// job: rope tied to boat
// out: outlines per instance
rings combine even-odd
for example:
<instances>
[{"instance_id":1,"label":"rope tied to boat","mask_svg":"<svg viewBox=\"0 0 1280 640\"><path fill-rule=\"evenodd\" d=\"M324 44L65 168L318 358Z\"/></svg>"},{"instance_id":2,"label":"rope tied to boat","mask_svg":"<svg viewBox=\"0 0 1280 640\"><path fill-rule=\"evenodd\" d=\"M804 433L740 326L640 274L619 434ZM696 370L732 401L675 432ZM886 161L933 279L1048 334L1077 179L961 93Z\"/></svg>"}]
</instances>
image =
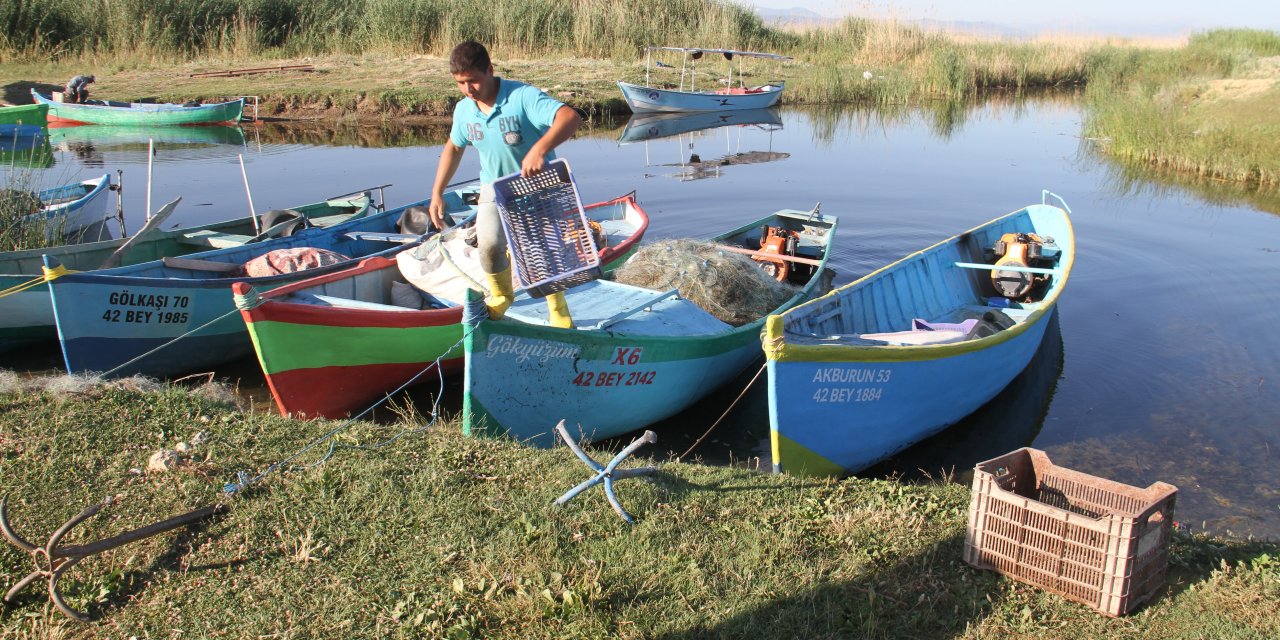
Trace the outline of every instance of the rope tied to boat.
<instances>
[{"instance_id":1,"label":"rope tied to boat","mask_svg":"<svg viewBox=\"0 0 1280 640\"><path fill-rule=\"evenodd\" d=\"M276 471L305 471L319 466L331 459L338 449L373 450L381 449L402 438L425 431L435 424L439 417L439 405L444 392L444 376L439 364L463 344L475 327L468 324L462 337L428 365L396 388L384 394L382 398L336 427L311 441L295 452L272 464L254 476L243 470L236 473L236 481L224 485L223 492L230 496L234 496ZM398 433L382 441L370 445L350 444L341 444L334 439L337 435L389 400L394 395L413 385L433 368L437 370L439 385L427 423L414 428L404 428ZM294 460L325 442L329 445L325 454L317 461L305 465L287 466Z\"/></svg>"},{"instance_id":2,"label":"rope tied to boat","mask_svg":"<svg viewBox=\"0 0 1280 640\"><path fill-rule=\"evenodd\" d=\"M256 288L252 287L244 294L233 293L234 304L238 310L249 310L260 306L264 301L259 290Z\"/></svg>"},{"instance_id":3,"label":"rope tied to boat","mask_svg":"<svg viewBox=\"0 0 1280 640\"><path fill-rule=\"evenodd\" d=\"M42 274L28 281L23 282L0 291L0 298L22 292L46 283L65 275L77 273L77 271L68 269L63 265L52 268L46 267L42 267Z\"/></svg>"}]
</instances>

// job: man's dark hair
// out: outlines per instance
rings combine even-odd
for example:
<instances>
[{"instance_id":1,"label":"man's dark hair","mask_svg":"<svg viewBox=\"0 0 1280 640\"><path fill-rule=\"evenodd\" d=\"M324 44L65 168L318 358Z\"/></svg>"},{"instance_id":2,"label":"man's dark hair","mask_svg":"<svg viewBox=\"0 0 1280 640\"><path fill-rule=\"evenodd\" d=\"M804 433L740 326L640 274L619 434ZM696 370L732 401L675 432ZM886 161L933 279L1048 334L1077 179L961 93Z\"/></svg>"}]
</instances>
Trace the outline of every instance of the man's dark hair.
<instances>
[{"instance_id":1,"label":"man's dark hair","mask_svg":"<svg viewBox=\"0 0 1280 640\"><path fill-rule=\"evenodd\" d=\"M492 64L487 49L481 44L471 39L456 46L453 50L450 57L450 74L457 74L472 71L484 72L488 71Z\"/></svg>"}]
</instances>

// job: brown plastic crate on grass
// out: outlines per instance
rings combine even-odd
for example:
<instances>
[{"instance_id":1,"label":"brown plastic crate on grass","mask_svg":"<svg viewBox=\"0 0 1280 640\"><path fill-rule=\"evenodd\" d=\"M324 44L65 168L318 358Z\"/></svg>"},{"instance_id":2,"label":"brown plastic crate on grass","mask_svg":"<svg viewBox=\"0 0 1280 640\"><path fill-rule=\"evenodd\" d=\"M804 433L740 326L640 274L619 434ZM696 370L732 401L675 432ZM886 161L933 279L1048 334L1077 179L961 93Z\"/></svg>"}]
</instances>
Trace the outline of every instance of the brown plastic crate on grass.
<instances>
[{"instance_id":1,"label":"brown plastic crate on grass","mask_svg":"<svg viewBox=\"0 0 1280 640\"><path fill-rule=\"evenodd\" d=\"M527 178L517 173L494 181L495 197L518 280L531 297L542 297L600 278L603 274L597 247L566 160L556 159L546 164L544 170Z\"/></svg>"},{"instance_id":2,"label":"brown plastic crate on grass","mask_svg":"<svg viewBox=\"0 0 1280 640\"><path fill-rule=\"evenodd\" d=\"M1110 616L1125 615L1147 600L1163 583L1167 565L1177 487L1160 481L1142 489L1053 465L1044 451L1024 448L975 465L963 560L976 568L993 570L1017 580L1051 591Z\"/></svg>"}]
</instances>

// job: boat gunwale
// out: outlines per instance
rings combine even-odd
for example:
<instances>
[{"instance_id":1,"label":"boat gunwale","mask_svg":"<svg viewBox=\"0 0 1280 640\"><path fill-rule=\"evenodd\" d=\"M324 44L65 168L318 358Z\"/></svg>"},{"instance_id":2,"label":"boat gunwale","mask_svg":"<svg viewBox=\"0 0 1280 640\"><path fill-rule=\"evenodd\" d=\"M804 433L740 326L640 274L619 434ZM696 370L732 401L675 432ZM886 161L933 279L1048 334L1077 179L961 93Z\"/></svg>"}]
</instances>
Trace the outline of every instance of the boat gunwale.
<instances>
[{"instance_id":1,"label":"boat gunwale","mask_svg":"<svg viewBox=\"0 0 1280 640\"><path fill-rule=\"evenodd\" d=\"M513 330L522 334L531 330L539 334L536 339L541 339L564 342L605 341L615 341L620 338L631 340L643 340L647 345L681 345L691 343L700 343L704 349L714 349L722 342L735 343L743 333L759 335L762 324L779 309L793 308L810 295L821 279L822 274L826 271L838 222L838 217L825 214L791 209L784 209L764 216L752 222L709 238L707 242L717 242L759 227L780 216L800 218L813 218L829 224L820 264L810 280L793 295L770 312L748 323L735 327L728 325L728 329L717 333L680 336L666 336L622 332L605 329L560 328L525 322L508 317L496 320L482 319L480 324L487 324L486 331L509 333Z\"/></svg>"},{"instance_id":2,"label":"boat gunwale","mask_svg":"<svg viewBox=\"0 0 1280 640\"><path fill-rule=\"evenodd\" d=\"M822 296L793 307L782 313L769 315L764 340L764 348L767 360L779 362L892 362L928 360L951 357L982 351L1020 337L1053 310L1070 277L1075 257L1075 233L1069 214L1061 207L1042 203L1030 205L997 217L883 266L852 282L837 288ZM981 338L951 343L925 345L815 344L797 344L786 342L785 320L788 315L800 312L809 305L817 306L829 298L836 298L851 290L864 287L901 265L918 260L982 229L1023 214L1030 216L1030 210L1039 206L1059 212L1069 234L1066 252L1059 261L1060 277L1044 300L1023 319L1012 327Z\"/></svg>"}]
</instances>

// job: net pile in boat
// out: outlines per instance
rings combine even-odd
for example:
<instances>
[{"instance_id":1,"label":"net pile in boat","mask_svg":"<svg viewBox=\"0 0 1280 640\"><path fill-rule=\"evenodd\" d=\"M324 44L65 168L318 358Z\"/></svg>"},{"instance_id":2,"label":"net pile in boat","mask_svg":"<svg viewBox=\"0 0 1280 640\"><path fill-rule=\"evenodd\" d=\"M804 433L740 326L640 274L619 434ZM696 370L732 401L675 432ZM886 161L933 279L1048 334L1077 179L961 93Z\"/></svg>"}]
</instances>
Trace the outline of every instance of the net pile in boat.
<instances>
[{"instance_id":1,"label":"net pile in boat","mask_svg":"<svg viewBox=\"0 0 1280 640\"><path fill-rule=\"evenodd\" d=\"M756 320L776 309L796 293L796 289L790 285L778 282L747 256L722 250L714 243L684 239L671 239L647 245L639 249L614 276L618 282L661 291L676 288L682 297L692 302L722 321L734 326L740 326Z\"/></svg>"}]
</instances>

